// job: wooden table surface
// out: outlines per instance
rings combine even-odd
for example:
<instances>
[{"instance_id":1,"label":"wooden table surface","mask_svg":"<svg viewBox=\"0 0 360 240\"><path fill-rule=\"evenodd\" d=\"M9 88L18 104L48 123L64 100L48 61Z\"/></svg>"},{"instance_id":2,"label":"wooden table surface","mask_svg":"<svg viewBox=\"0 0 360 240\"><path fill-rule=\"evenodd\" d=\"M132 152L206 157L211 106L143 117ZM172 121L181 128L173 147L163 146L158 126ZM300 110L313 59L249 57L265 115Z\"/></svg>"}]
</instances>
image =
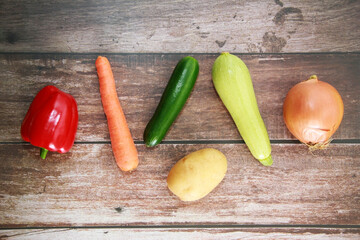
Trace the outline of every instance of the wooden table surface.
<instances>
[{"instance_id":1,"label":"wooden table surface","mask_svg":"<svg viewBox=\"0 0 360 240\"><path fill-rule=\"evenodd\" d=\"M351 0L298 1L292 0L258 1L178 1L174 0L142 1L59 1L1 0L0 6L0 239L245 239L360 239L360 233L360 40L360 2ZM259 107L271 140L274 163L272 167L264 167L252 157L240 136L233 121L216 93L211 80L211 67L216 58L222 51L228 51L240 57L247 65L251 73ZM287 92L292 86L314 74L334 86L342 96L345 108L344 118L328 149L311 153L287 131L282 116L282 105ZM73 148L67 154L49 153L46 160L40 160L39 149L22 140L20 133L21 123L30 104L37 92L46 85L54 85L76 97L79 113L79 124ZM228 171L223 181L206 198L193 202L182 202L167 189L166 178L171 167L186 154L207 147L213 147L223 152L228 160ZM106 118L101 104L98 80L94 63L98 55L108 56L113 68L118 94L139 153L140 163L138 169L131 173L121 172L116 165L111 148ZM200 73L190 97L161 145L151 149L145 147L142 136L145 127L153 113L175 65L183 56L194 56L200 63Z\"/></svg>"}]
</instances>

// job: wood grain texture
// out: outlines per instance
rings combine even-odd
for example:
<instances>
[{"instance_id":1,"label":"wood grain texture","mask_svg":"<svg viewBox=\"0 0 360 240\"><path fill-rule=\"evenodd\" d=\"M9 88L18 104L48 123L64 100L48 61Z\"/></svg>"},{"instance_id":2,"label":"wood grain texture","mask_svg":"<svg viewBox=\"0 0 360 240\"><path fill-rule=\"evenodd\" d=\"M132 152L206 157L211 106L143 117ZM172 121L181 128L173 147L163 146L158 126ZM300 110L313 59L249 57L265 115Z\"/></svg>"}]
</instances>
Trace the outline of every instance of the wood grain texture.
<instances>
[{"instance_id":1,"label":"wood grain texture","mask_svg":"<svg viewBox=\"0 0 360 240\"><path fill-rule=\"evenodd\" d=\"M76 144L69 153L61 154L48 152L47 160L40 160L39 149L27 144L0 144L0 227L103 226L135 226L168 225L261 224L360 225L360 189L358 183L360 179L360 146L356 144L334 144L327 150L313 154L309 153L305 146L297 144L273 144L273 154L274 163L272 167L264 167L252 157L244 144L163 144L153 149L148 149L143 145L137 145L140 162L138 169L132 173L122 173L117 167L109 144ZM223 152L228 158L228 171L223 181L206 198L193 202L182 202L167 189L166 178L169 171L176 162L188 153L206 147L213 147Z\"/></svg>"},{"instance_id":2,"label":"wood grain texture","mask_svg":"<svg viewBox=\"0 0 360 240\"><path fill-rule=\"evenodd\" d=\"M31 239L51 239L55 240L60 239L126 239L149 240L165 240L169 239L173 240L194 239L210 240L215 239L225 239L229 240L242 239L253 240L266 239L283 240L294 239L298 240L305 239L360 239L360 229L342 228L337 229L331 228L322 229L318 228L284 228L215 228L211 229L205 228L184 228L178 229L160 228L150 229L146 228L126 229L111 228L91 229L72 229L68 228L48 229L27 229L5 230L0 230L0 239L6 239L13 240L20 239L24 240Z\"/></svg>"},{"instance_id":3,"label":"wood grain texture","mask_svg":"<svg viewBox=\"0 0 360 240\"><path fill-rule=\"evenodd\" d=\"M0 0L0 239L289 239L360 239L360 121L360 24L360 2L352 0L297 1L293 0L245 1L146 0L60 1ZM218 54L224 51L238 53L250 69L260 110L272 141L273 167L264 167L250 155L231 118L216 93L211 80L211 67ZM304 145L298 143L285 127L282 117L282 105L286 94L292 86L314 74L334 86L341 94L345 107L344 119L334 136L336 140L327 150L311 154ZM67 154L49 153L46 160L40 160L39 149L23 142L20 135L21 122L33 98L42 87L52 84L76 97L79 110L79 126L74 147ZM171 167L186 154L206 147L215 147L227 155L229 168L225 178L207 197L195 202L182 202L167 189L166 178ZM140 165L134 173L123 173L117 167L111 149L106 119L101 104L98 81L94 64L96 57L101 53L108 57L113 66L118 94L139 151ZM200 61L200 74L190 98L166 137L167 142L148 150L141 142L143 132L156 107L176 63L183 57L190 54Z\"/></svg>"},{"instance_id":4,"label":"wood grain texture","mask_svg":"<svg viewBox=\"0 0 360 240\"><path fill-rule=\"evenodd\" d=\"M106 120L101 104L98 80L94 63L97 55L49 54L0 54L0 119L0 142L21 142L20 129L21 123L31 102L36 94L42 87L51 84L73 95L77 101L79 112L79 124L76 141L109 141L109 137ZM360 117L359 81L360 71L360 54L272 54L270 55L239 55L247 65L251 73L259 107L271 139L295 139L289 132L284 123L282 115L282 104L289 89L297 83L307 79L310 75L317 74L320 79L333 85L340 93L343 99L345 107L344 118L340 127L333 137L337 139L360 139L359 121ZM112 65L116 81L117 91L131 130L135 140L142 140L143 132L157 105L174 68L178 61L186 55L180 54L117 54L108 56ZM184 108L166 136L165 140L239 140L240 136L230 116L217 95L211 79L211 68L218 54L192 54L200 63L200 73L192 93Z\"/></svg>"},{"instance_id":5,"label":"wood grain texture","mask_svg":"<svg viewBox=\"0 0 360 240\"><path fill-rule=\"evenodd\" d=\"M108 0L99 2L93 1L37 1L35 5L31 0L14 1L10 0L2 0L0 7L0 51L11 52L145 52L217 52L222 51L259 53L264 52L348 52L360 50L360 28L358 22L360 18L360 2L351 0L299 1L292 0L282 1L239 1L229 0L220 2L216 1L177 0L173 1L164 0L154 1L147 0L143 1L112 1Z\"/></svg>"}]
</instances>

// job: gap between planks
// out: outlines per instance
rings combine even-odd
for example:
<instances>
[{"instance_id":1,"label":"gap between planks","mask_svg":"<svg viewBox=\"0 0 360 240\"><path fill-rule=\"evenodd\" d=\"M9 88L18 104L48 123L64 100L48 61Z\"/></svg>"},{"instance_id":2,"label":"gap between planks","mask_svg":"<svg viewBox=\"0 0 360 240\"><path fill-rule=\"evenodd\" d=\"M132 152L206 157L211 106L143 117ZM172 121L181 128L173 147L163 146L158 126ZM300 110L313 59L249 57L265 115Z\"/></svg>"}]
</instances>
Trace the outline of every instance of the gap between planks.
<instances>
[{"instance_id":1,"label":"gap between planks","mask_svg":"<svg viewBox=\"0 0 360 240\"><path fill-rule=\"evenodd\" d=\"M178 144L190 145L195 144L245 144L245 140L170 140L166 141L166 140L159 143L163 145ZM335 139L330 142L333 144L360 144L360 139ZM297 140L275 139L270 141L271 144L304 144ZM75 141L74 144L111 144L111 141ZM12 145L31 144L28 142L21 141L17 142L13 142L7 141L5 142L0 142L0 145ZM134 143L138 145L145 144L144 141L135 140Z\"/></svg>"},{"instance_id":2,"label":"gap between planks","mask_svg":"<svg viewBox=\"0 0 360 240\"><path fill-rule=\"evenodd\" d=\"M82 56L103 55L115 56L118 55L126 56L133 55L211 55L215 56L219 55L222 51L217 52L219 53L193 52L133 52L129 53L121 52L1 52L0 50L0 55L24 55L28 54L35 55L56 55L69 56L78 55ZM336 55L353 54L355 55L360 54L360 51L354 51L350 52L344 51L346 52L279 52L266 52L260 53L238 52L230 52L231 54L238 55L258 56L285 55L327 55L332 54Z\"/></svg>"},{"instance_id":3,"label":"gap between planks","mask_svg":"<svg viewBox=\"0 0 360 240\"><path fill-rule=\"evenodd\" d=\"M106 229L104 228L113 229L163 229L161 228L170 229L182 229L186 228L195 229L211 229L234 228L242 229L245 228L284 228L282 229L291 228L314 228L327 229L334 228L341 229L345 228L352 229L360 229L360 225L334 225L302 224L287 225L277 224L268 224L262 225L257 224L251 225L252 224L236 225L223 225L218 225L103 225L95 226L91 225L87 226L86 225L82 226L38 226L40 227L35 226L27 227L3 227L5 228L0 227L0 231L3 230L9 230L32 229L64 229L62 228L71 229Z\"/></svg>"}]
</instances>

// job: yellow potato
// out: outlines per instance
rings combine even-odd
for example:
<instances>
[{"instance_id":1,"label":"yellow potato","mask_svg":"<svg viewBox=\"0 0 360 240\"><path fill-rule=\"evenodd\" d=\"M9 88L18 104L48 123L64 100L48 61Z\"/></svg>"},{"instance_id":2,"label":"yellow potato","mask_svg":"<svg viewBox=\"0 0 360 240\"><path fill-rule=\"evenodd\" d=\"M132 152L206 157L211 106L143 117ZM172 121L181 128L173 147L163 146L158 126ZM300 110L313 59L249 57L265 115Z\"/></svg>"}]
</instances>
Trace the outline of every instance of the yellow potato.
<instances>
[{"instance_id":1,"label":"yellow potato","mask_svg":"<svg viewBox=\"0 0 360 240\"><path fill-rule=\"evenodd\" d=\"M202 198L212 191L223 179L227 170L227 161L225 155L213 148L204 148L206 149L199 150L189 154L177 162L170 171L167 180L168 188L183 201L194 201Z\"/></svg>"}]
</instances>

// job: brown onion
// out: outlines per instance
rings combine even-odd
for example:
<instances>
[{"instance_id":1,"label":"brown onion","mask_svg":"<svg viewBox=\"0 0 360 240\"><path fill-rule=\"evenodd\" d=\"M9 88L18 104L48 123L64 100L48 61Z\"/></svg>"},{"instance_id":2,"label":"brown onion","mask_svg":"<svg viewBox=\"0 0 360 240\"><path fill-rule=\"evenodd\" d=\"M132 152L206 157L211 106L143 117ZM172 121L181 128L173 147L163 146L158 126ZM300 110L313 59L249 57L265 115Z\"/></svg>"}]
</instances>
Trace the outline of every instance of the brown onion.
<instances>
[{"instance_id":1,"label":"brown onion","mask_svg":"<svg viewBox=\"0 0 360 240\"><path fill-rule=\"evenodd\" d=\"M296 84L288 93L285 99L283 107L283 114L286 125L290 132L300 141L310 146L317 148L321 148L327 145L330 141L331 136L333 135L338 128L343 118L344 108L342 98L336 89L329 84L318 80L317 76L313 75L306 81Z\"/></svg>"}]
</instances>

